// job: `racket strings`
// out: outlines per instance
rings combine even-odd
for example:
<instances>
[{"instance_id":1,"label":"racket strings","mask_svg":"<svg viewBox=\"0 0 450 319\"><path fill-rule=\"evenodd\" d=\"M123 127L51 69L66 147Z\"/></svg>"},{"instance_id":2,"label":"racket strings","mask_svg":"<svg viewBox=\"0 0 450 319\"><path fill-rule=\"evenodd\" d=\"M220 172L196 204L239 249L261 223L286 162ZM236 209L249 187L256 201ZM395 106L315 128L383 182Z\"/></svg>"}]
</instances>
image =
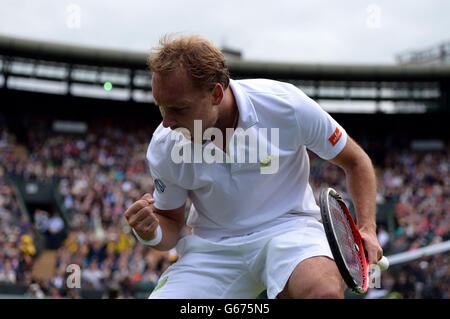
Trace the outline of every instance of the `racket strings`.
<instances>
[{"instance_id":1,"label":"racket strings","mask_svg":"<svg viewBox=\"0 0 450 319\"><path fill-rule=\"evenodd\" d=\"M364 269L362 269L363 260L358 250L358 246L355 244L353 231L349 224L348 217L337 200L330 196L329 199L330 210L332 213L331 218L338 241L339 248L344 258L345 263L353 278L358 278L361 280L356 284L362 286L366 279Z\"/></svg>"},{"instance_id":2,"label":"racket strings","mask_svg":"<svg viewBox=\"0 0 450 319\"><path fill-rule=\"evenodd\" d=\"M368 273L366 267L366 261L364 257L364 251L361 252L357 254L359 260L359 264L361 280L361 287L363 287L365 282L366 282ZM358 237L360 236L356 234L354 229L352 227L352 230L354 238Z\"/></svg>"}]
</instances>

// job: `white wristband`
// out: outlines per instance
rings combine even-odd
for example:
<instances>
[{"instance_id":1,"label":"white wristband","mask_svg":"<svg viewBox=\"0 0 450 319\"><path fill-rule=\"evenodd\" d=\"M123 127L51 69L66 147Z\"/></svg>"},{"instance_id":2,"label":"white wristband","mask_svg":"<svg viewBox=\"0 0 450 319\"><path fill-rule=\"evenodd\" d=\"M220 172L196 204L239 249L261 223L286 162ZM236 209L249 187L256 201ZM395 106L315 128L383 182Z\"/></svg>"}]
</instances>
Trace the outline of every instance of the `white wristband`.
<instances>
[{"instance_id":1,"label":"white wristband","mask_svg":"<svg viewBox=\"0 0 450 319\"><path fill-rule=\"evenodd\" d=\"M162 237L162 231L160 225L158 225L157 228L157 233L155 238L151 240L145 240L140 237L137 233L133 227L132 230L135 235L139 241L140 242L145 245L154 246L158 245L161 241Z\"/></svg>"}]
</instances>

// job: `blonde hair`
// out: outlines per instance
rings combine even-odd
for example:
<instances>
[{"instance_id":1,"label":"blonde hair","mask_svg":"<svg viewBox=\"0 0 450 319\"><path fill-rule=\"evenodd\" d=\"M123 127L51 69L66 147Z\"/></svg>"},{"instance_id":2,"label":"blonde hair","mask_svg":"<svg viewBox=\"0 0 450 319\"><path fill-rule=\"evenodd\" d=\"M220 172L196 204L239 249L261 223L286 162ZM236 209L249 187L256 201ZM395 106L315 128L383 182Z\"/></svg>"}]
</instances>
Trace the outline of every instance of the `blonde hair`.
<instances>
[{"instance_id":1,"label":"blonde hair","mask_svg":"<svg viewBox=\"0 0 450 319\"><path fill-rule=\"evenodd\" d=\"M186 71L193 81L194 86L203 90L209 90L213 88L216 83L220 83L225 90L229 84L229 73L225 59L221 51L213 45L211 41L201 36L197 35L174 37L174 35L165 35L160 39L158 47L152 48L147 64L151 72L163 74L171 72L181 67Z\"/></svg>"}]
</instances>

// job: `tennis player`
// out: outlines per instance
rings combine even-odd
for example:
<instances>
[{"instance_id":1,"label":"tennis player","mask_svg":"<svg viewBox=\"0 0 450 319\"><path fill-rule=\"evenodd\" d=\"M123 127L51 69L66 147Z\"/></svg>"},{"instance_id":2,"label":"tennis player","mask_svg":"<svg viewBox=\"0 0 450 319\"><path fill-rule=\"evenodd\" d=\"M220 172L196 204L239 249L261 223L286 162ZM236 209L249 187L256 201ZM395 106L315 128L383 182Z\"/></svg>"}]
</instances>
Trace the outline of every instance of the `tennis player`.
<instances>
[{"instance_id":1,"label":"tennis player","mask_svg":"<svg viewBox=\"0 0 450 319\"><path fill-rule=\"evenodd\" d=\"M339 166L345 171L348 190L355 205L358 223L370 264L376 264L383 254L376 235L375 210L376 180L371 161L364 151L349 137L343 127L299 89L291 84L265 79L241 80L230 79L224 55L210 41L200 36L162 37L158 47L152 49L148 62L152 75L153 96L161 111L163 122L155 131L148 147L147 158L155 186L154 194L146 194L127 209L124 215L140 242L160 250L176 249L180 258L163 273L149 298L254 298L267 288L268 298L343 298L343 286L342 279L331 253L309 181L309 161L307 149ZM247 145L248 137L241 145L233 139L239 130L253 133L261 144L276 152L252 162L237 161L230 145L245 150L246 159L251 157L254 148ZM174 155L178 143L184 140L185 150L208 150L232 160L209 162L203 160L175 162ZM192 234L184 235L182 231L185 224L185 206L188 195L193 203L186 224L192 228ZM278 163L272 173L262 173L261 168L269 166L274 162ZM184 129L184 136L174 135L175 130ZM215 135L208 139L208 129L214 129ZM197 129L200 122L200 139L195 139Z\"/></svg>"}]
</instances>

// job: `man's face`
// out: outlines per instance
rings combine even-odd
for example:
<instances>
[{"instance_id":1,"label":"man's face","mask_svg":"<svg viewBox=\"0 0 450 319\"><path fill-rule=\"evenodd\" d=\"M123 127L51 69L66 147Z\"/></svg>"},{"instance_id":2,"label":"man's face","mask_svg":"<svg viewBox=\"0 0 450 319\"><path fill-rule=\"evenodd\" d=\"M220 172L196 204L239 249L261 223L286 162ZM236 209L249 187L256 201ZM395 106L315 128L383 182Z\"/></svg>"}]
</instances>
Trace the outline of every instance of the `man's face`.
<instances>
[{"instance_id":1,"label":"man's face","mask_svg":"<svg viewBox=\"0 0 450 319\"><path fill-rule=\"evenodd\" d=\"M189 130L192 136L194 136L194 120L202 120L202 133L208 128L214 126L218 118L218 109L213 100L212 92L206 92L194 87L190 78L183 70L177 70L165 75L153 73L152 80L153 95L156 103L159 107L163 118L163 127L169 127L173 130L177 128L185 128Z\"/></svg>"}]
</instances>

